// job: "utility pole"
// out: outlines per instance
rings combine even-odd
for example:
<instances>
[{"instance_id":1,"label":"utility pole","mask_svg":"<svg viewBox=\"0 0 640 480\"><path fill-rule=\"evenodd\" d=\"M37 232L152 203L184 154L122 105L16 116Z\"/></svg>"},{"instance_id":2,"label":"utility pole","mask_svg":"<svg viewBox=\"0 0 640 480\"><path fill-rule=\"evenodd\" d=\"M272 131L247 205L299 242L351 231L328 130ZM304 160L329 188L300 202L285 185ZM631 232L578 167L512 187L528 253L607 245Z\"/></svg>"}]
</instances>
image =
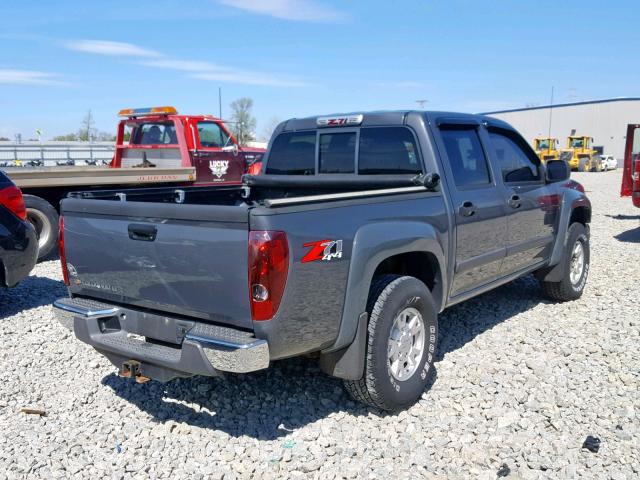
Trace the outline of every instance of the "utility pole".
<instances>
[{"instance_id":1,"label":"utility pole","mask_svg":"<svg viewBox=\"0 0 640 480\"><path fill-rule=\"evenodd\" d=\"M420 109L423 109L425 104L429 102L427 101L429 100L423 99L419 100L415 100L415 101L420 107Z\"/></svg>"}]
</instances>

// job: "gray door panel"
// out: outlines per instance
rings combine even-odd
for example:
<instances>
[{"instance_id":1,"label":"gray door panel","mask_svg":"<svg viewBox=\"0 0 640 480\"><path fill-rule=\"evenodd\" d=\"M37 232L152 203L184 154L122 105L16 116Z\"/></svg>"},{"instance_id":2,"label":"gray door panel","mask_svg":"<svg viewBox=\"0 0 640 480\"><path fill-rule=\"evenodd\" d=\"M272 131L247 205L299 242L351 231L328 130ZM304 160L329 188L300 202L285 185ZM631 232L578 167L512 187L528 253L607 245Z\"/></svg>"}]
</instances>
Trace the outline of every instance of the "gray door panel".
<instances>
[{"instance_id":1,"label":"gray door panel","mask_svg":"<svg viewBox=\"0 0 640 480\"><path fill-rule=\"evenodd\" d=\"M516 132L490 129L488 133L491 159L500 175L504 200L508 212L507 221L508 226L506 257L502 265L501 275L507 275L539 263L549 257L553 244L555 227L559 210L560 198L555 191L545 185L537 156Z\"/></svg>"},{"instance_id":2,"label":"gray door panel","mask_svg":"<svg viewBox=\"0 0 640 480\"><path fill-rule=\"evenodd\" d=\"M506 254L507 221L503 193L497 188L477 130L480 126L466 125L447 125L439 127L440 134L436 141L442 157L445 176L451 195L456 225L455 232L455 262L450 296L455 296L495 280L500 274L503 259Z\"/></svg>"}]
</instances>

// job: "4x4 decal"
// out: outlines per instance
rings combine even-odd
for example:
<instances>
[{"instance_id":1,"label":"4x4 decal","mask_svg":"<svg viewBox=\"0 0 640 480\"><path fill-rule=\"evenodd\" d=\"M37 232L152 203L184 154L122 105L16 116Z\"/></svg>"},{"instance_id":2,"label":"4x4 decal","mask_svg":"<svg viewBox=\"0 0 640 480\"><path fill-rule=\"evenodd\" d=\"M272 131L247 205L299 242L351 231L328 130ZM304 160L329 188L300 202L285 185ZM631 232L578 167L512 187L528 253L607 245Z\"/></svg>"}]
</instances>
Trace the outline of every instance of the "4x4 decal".
<instances>
[{"instance_id":1,"label":"4x4 decal","mask_svg":"<svg viewBox=\"0 0 640 480\"><path fill-rule=\"evenodd\" d=\"M330 240L326 239L318 241L306 243L303 246L310 249L302 259L301 262L304 263L321 260L325 261L329 261L335 258L342 258L342 240Z\"/></svg>"}]
</instances>

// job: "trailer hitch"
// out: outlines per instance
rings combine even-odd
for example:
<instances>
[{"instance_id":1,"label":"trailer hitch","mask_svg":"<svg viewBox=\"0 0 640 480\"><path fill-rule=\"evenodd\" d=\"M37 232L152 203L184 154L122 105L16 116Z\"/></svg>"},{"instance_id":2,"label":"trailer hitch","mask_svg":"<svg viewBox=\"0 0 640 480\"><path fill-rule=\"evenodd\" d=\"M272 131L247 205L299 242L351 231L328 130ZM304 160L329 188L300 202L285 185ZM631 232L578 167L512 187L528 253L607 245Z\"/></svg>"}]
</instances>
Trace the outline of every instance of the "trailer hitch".
<instances>
[{"instance_id":1,"label":"trailer hitch","mask_svg":"<svg viewBox=\"0 0 640 480\"><path fill-rule=\"evenodd\" d=\"M130 378L135 379L136 383L142 384L147 382L151 379L141 374L141 366L140 362L134 360L124 361L118 375L124 378Z\"/></svg>"}]
</instances>

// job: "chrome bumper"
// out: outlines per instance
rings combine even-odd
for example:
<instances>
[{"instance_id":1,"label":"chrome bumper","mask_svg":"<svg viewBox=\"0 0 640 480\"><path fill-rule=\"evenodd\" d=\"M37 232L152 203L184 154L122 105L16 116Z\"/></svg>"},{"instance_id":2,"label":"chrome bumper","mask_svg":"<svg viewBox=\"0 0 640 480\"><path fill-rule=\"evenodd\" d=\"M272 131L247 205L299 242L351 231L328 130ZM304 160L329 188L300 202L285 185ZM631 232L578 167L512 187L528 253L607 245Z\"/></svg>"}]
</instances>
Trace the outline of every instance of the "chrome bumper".
<instances>
[{"instance_id":1,"label":"chrome bumper","mask_svg":"<svg viewBox=\"0 0 640 480\"><path fill-rule=\"evenodd\" d=\"M174 347L146 341L148 337L154 338L147 332L127 332L125 318L129 310L104 303L91 300L75 298L63 298L54 302L54 312L61 325L74 333L78 339L92 346L105 355L119 368L125 361L134 360L141 363L145 375L163 381L177 376L204 375L216 376L221 372L245 373L268 368L270 359L268 343L264 340L255 338L250 333L225 327L193 322L180 343ZM105 322L113 318L120 329L104 328ZM159 322L167 317L158 317Z\"/></svg>"}]
</instances>

